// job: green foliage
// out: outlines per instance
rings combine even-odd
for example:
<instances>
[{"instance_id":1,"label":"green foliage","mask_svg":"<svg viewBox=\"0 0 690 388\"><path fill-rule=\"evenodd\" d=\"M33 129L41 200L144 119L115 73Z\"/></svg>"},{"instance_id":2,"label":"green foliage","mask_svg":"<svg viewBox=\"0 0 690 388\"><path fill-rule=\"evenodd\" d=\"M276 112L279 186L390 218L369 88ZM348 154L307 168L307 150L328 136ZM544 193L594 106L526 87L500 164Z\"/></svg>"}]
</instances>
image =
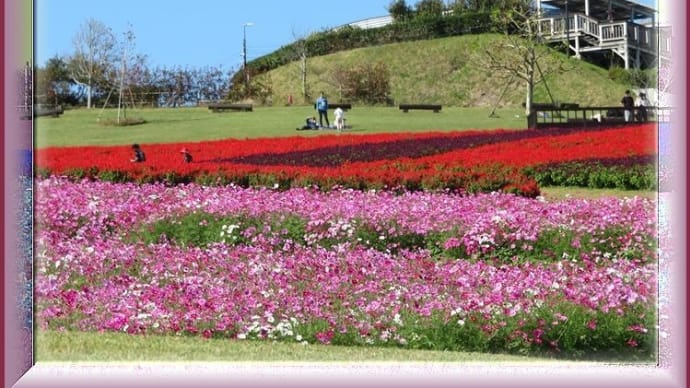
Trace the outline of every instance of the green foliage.
<instances>
[{"instance_id":1,"label":"green foliage","mask_svg":"<svg viewBox=\"0 0 690 388\"><path fill-rule=\"evenodd\" d=\"M580 262L594 252L615 252L607 257L612 260L651 260L639 253L639 248L628 241L631 230L618 227L610 227L583 234L566 227L553 227L540 230L535 240L515 240L508 235L512 232L507 229L501 234L496 235L492 240L478 245L476 241L466 240L465 231L455 229L444 231L432 231L424 234L406 230L393 220L383 224L374 224L363 219L352 219L345 230L328 222L308 226L308 220L298 215L277 213L260 216L241 214L218 215L201 212L193 212L141 226L131 233L129 238L138 239L148 244L166 241L182 246L206 247L215 243L222 242L233 245L252 243L256 239L269 235L272 242L279 250L285 243L323 247L327 249L343 243L395 254L401 250L427 250L435 260L490 260L496 263L511 263L532 262L536 263L557 262L564 259ZM653 246L656 242L649 238L636 243L644 246ZM334 236L333 230L339 231Z\"/></svg>"},{"instance_id":2,"label":"green foliage","mask_svg":"<svg viewBox=\"0 0 690 388\"><path fill-rule=\"evenodd\" d=\"M413 9L407 5L405 0L393 0L388 7L388 12L395 22L403 22L413 17Z\"/></svg>"},{"instance_id":3,"label":"green foliage","mask_svg":"<svg viewBox=\"0 0 690 388\"><path fill-rule=\"evenodd\" d=\"M359 102L372 105L386 103L390 94L390 72L386 64L382 62L372 64L361 64L353 68L347 68L343 67L338 70L339 77L342 81L342 95L345 101Z\"/></svg>"},{"instance_id":4,"label":"green foliage","mask_svg":"<svg viewBox=\"0 0 690 388\"><path fill-rule=\"evenodd\" d=\"M114 170L100 170L96 175L98 179L105 181L120 183L130 181L131 179L126 172Z\"/></svg>"},{"instance_id":5,"label":"green foliage","mask_svg":"<svg viewBox=\"0 0 690 388\"><path fill-rule=\"evenodd\" d=\"M529 176L534 178L540 186L570 186L596 188L612 188L624 190L656 190L658 181L657 176L656 166L651 163L616 165L607 166L598 162L570 162L561 164L527 168L523 171Z\"/></svg>"},{"instance_id":6,"label":"green foliage","mask_svg":"<svg viewBox=\"0 0 690 388\"><path fill-rule=\"evenodd\" d=\"M415 4L415 9L418 16L442 16L445 9L445 6L442 0L420 0Z\"/></svg>"},{"instance_id":7,"label":"green foliage","mask_svg":"<svg viewBox=\"0 0 690 388\"><path fill-rule=\"evenodd\" d=\"M67 106L72 106L78 104L78 98L71 90L76 83L70 77L68 66L65 60L56 55L48 60L44 67L38 67L34 69L34 102L40 104L51 104Z\"/></svg>"},{"instance_id":8,"label":"green foliage","mask_svg":"<svg viewBox=\"0 0 690 388\"><path fill-rule=\"evenodd\" d=\"M609 79L627 87L636 88L652 88L656 87L657 79L657 69L654 68L650 69L625 69L619 66L612 66L608 71Z\"/></svg>"},{"instance_id":9,"label":"green foliage","mask_svg":"<svg viewBox=\"0 0 690 388\"><path fill-rule=\"evenodd\" d=\"M228 91L227 99L231 101L240 101L248 99L251 99L265 105L272 105L271 97L273 93L272 84L270 77L264 77L260 80L254 79L257 72L255 69L248 66L246 70L249 74L249 82L245 83L245 68L235 73L231 81L233 87Z\"/></svg>"},{"instance_id":10,"label":"green foliage","mask_svg":"<svg viewBox=\"0 0 690 388\"><path fill-rule=\"evenodd\" d=\"M618 227L611 227L593 231L588 234L579 233L571 229L562 227L548 227L539 231L536 240L515 240L507 236L510 229L477 246L477 241L466 242L463 231L454 230L430 233L423 237L423 244L417 247L425 246L437 260L465 260L474 261L491 259L489 260L500 265L504 263L512 264L528 262L537 263L557 262L563 260L570 260L582 264L584 258L588 258L595 252L615 252L606 256L612 260L655 260L640 253L639 248L631 244L627 238L632 231ZM646 247L654 246L655 242L650 236L638 243Z\"/></svg>"},{"instance_id":11,"label":"green foliage","mask_svg":"<svg viewBox=\"0 0 690 388\"><path fill-rule=\"evenodd\" d=\"M327 326L324 322L306 323L301 325L303 336L309 342L316 341L316 333L331 330L333 336L330 342L338 345L359 346L363 344L454 352L458 351L529 356L562 359L601 361L634 361L653 362L656 355L655 314L653 308L633 306L624 311L595 311L567 301L552 305L546 303L530 312L520 311L513 316L477 312L469 313L460 312L448 317L435 312L429 316L401 313L403 325L390 324L370 330L365 336L342 333Z\"/></svg>"},{"instance_id":12,"label":"green foliage","mask_svg":"<svg viewBox=\"0 0 690 388\"><path fill-rule=\"evenodd\" d=\"M243 214L223 215L211 214L203 212L186 213L171 219L164 219L141 227L129 235L131 239L149 244L167 241L180 246L206 247L214 243L223 242L233 245L248 244L265 231L272 231L278 234L283 241L289 240L299 244L306 244L304 239L306 224L306 220L293 215L279 214L273 214L262 217L254 217Z\"/></svg>"}]
</instances>

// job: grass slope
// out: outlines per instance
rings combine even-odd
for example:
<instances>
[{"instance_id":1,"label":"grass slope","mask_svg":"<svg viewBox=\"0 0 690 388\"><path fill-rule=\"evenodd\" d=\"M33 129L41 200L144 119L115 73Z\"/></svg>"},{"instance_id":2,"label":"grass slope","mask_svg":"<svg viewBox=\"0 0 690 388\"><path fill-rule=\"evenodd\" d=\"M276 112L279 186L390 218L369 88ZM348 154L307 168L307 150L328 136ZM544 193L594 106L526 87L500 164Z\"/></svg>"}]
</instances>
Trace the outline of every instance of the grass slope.
<instances>
[{"instance_id":1,"label":"grass slope","mask_svg":"<svg viewBox=\"0 0 690 388\"><path fill-rule=\"evenodd\" d=\"M440 103L448 106L471 107L492 107L500 101L500 106L519 107L524 102L525 88L517 79L508 87L505 96L499 99L505 87L505 81L490 72L482 65L484 54L489 46L501 36L494 34L480 34L384 45L357 49L309 59L307 63L308 70L307 81L310 94L313 98L321 91L325 92L333 102L341 100L334 73L339 66L347 68L358 64L384 62L391 72L391 96L396 103ZM583 106L610 105L617 106L626 87L609 79L607 71L584 61L564 57L563 53L553 51L547 62L553 62L559 58L563 60L568 71L547 77L546 85L556 101L578 103ZM295 96L295 102L300 102L301 90L300 62L294 62L257 77L257 81L267 84L273 89L273 105L284 105L289 94ZM542 83L535 89L535 102L551 102L547 90Z\"/></svg>"}]
</instances>

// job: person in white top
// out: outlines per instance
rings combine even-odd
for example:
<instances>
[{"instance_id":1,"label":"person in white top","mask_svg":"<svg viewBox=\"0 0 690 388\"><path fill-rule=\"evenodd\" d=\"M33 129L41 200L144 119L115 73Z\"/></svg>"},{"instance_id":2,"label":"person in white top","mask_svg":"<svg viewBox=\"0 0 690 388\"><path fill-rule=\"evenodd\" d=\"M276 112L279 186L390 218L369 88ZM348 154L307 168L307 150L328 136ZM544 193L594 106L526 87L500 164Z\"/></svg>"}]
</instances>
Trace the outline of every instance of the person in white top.
<instances>
[{"instance_id":1,"label":"person in white top","mask_svg":"<svg viewBox=\"0 0 690 388\"><path fill-rule=\"evenodd\" d=\"M644 122L648 122L648 117L647 108L651 105L647 98L645 93L640 93L635 103L637 107L637 121Z\"/></svg>"},{"instance_id":2,"label":"person in white top","mask_svg":"<svg viewBox=\"0 0 690 388\"><path fill-rule=\"evenodd\" d=\"M342 131L344 128L345 119L344 116L344 111L339 107L337 107L334 111L334 115L335 119L336 127L338 131Z\"/></svg>"}]
</instances>

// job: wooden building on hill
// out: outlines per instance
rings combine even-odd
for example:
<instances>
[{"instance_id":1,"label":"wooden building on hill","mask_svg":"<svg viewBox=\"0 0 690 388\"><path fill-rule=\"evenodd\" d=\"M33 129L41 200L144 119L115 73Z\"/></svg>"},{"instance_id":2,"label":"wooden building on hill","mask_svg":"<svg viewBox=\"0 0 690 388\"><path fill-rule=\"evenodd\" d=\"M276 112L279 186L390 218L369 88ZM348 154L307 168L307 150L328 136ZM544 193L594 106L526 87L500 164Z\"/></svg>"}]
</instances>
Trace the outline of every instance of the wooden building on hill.
<instances>
[{"instance_id":1,"label":"wooden building on hill","mask_svg":"<svg viewBox=\"0 0 690 388\"><path fill-rule=\"evenodd\" d=\"M594 60L596 56L609 55L613 54L621 58L625 68L647 68L657 66L660 60L670 60L670 34L668 30L660 29L658 25L658 12L654 9L630 0L536 0L539 16L539 28L548 43L567 43L568 53L578 58L586 56Z\"/></svg>"}]
</instances>

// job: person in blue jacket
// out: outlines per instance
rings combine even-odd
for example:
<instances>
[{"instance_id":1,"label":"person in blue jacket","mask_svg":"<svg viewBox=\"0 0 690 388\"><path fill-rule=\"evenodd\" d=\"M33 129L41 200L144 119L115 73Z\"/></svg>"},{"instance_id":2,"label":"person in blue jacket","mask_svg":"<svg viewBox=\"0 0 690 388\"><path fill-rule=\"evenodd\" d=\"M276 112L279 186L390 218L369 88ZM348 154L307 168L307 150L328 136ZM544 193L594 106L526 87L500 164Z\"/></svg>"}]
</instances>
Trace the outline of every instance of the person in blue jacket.
<instances>
[{"instance_id":1,"label":"person in blue jacket","mask_svg":"<svg viewBox=\"0 0 690 388\"><path fill-rule=\"evenodd\" d=\"M323 92L322 91L320 95L316 102L315 107L319 114L319 121L320 127L324 128L323 123L323 118L325 117L327 127L331 127L328 118L328 101Z\"/></svg>"}]
</instances>

